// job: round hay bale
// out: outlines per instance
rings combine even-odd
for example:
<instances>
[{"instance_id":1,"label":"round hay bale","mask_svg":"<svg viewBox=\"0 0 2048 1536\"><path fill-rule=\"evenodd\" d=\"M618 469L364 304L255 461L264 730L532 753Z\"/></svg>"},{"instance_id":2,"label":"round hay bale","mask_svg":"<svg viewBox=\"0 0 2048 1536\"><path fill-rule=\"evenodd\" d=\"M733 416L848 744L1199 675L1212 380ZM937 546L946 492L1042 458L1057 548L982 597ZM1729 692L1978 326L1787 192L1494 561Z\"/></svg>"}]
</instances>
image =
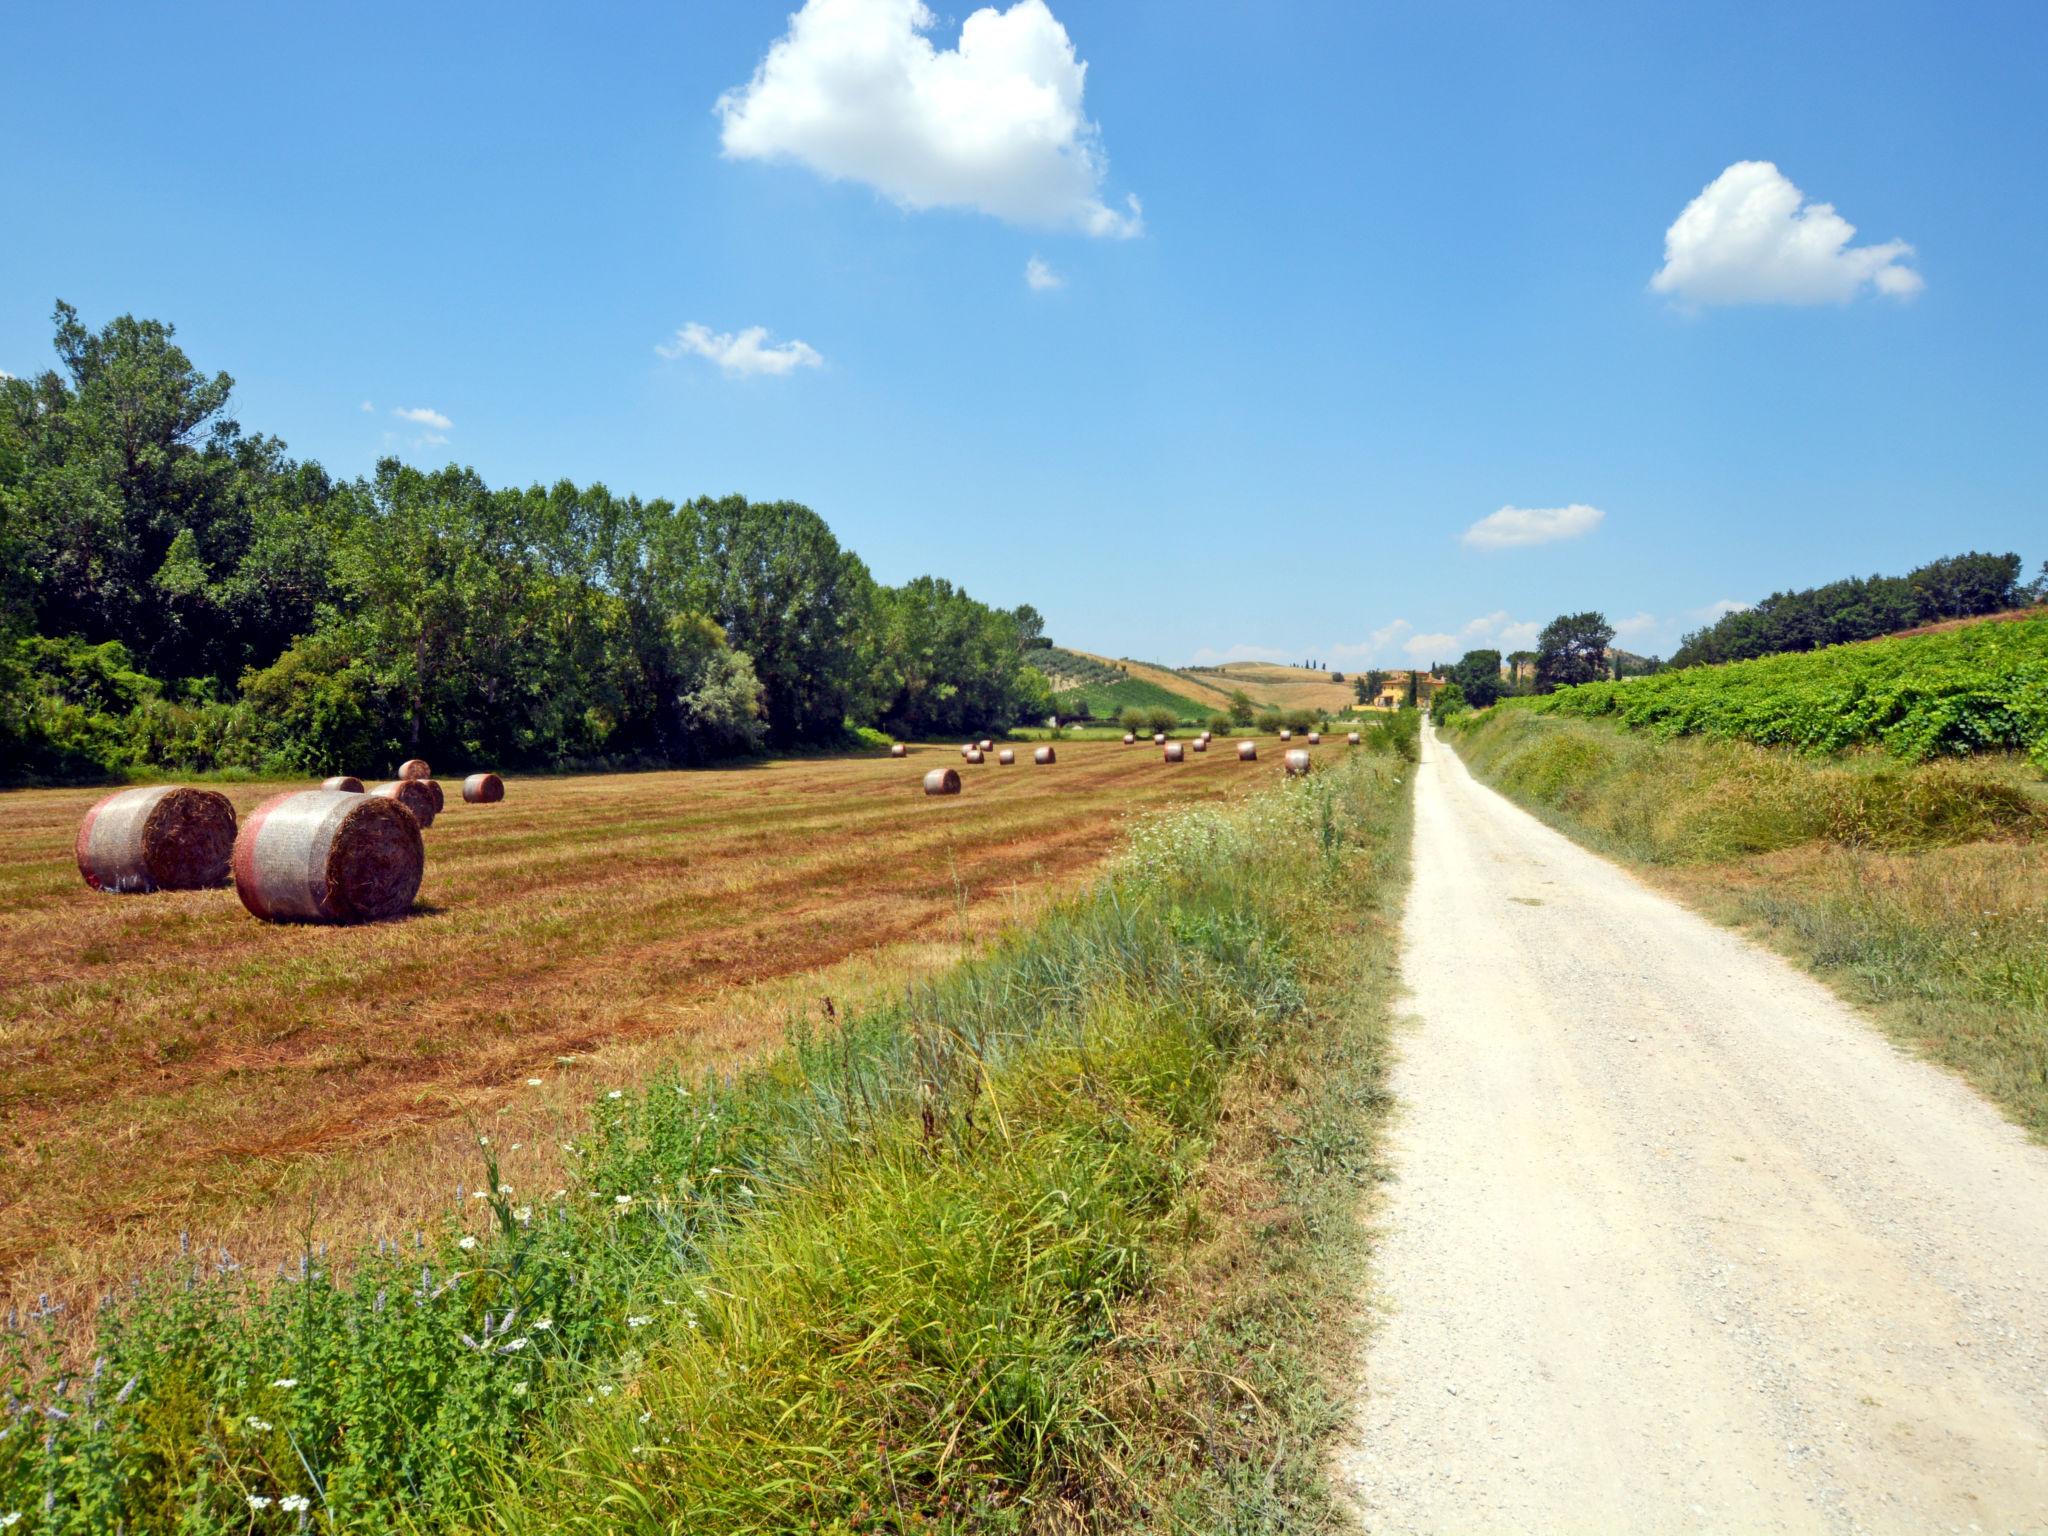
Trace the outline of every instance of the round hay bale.
<instances>
[{"instance_id":1,"label":"round hay bale","mask_svg":"<svg viewBox=\"0 0 2048 1536\"><path fill-rule=\"evenodd\" d=\"M402 779L380 785L366 792L369 797L396 801L412 814L419 827L423 829L431 826L438 812L430 781L415 779Z\"/></svg>"},{"instance_id":2,"label":"round hay bale","mask_svg":"<svg viewBox=\"0 0 2048 1536\"><path fill-rule=\"evenodd\" d=\"M1155 745L1164 745L1167 740L1165 733L1155 733L1153 737L1153 741Z\"/></svg>"},{"instance_id":3,"label":"round hay bale","mask_svg":"<svg viewBox=\"0 0 2048 1536\"><path fill-rule=\"evenodd\" d=\"M890 754L893 758L903 758L907 756L907 745L899 742L891 745Z\"/></svg>"},{"instance_id":4,"label":"round hay bale","mask_svg":"<svg viewBox=\"0 0 2048 1536\"><path fill-rule=\"evenodd\" d=\"M924 791L928 796L955 795L961 793L961 779L958 771L950 767L931 769L923 778Z\"/></svg>"},{"instance_id":5,"label":"round hay bale","mask_svg":"<svg viewBox=\"0 0 2048 1536\"><path fill-rule=\"evenodd\" d=\"M489 771L468 775L463 782L462 795L465 802L476 804L489 804L501 802L504 797L504 786L501 777Z\"/></svg>"},{"instance_id":6,"label":"round hay bale","mask_svg":"<svg viewBox=\"0 0 2048 1536\"><path fill-rule=\"evenodd\" d=\"M994 749L994 745L992 739L983 739L977 744L979 750L985 753Z\"/></svg>"},{"instance_id":7,"label":"round hay bale","mask_svg":"<svg viewBox=\"0 0 2048 1536\"><path fill-rule=\"evenodd\" d=\"M1124 744L1127 746L1135 744L1136 738L1135 734L1127 732L1122 739Z\"/></svg>"},{"instance_id":8,"label":"round hay bale","mask_svg":"<svg viewBox=\"0 0 2048 1536\"><path fill-rule=\"evenodd\" d=\"M199 889L225 884L236 831L236 817L231 803L219 792L178 786L157 786L121 790L100 800L85 815L75 840L76 863L85 882L94 889L120 893Z\"/></svg>"},{"instance_id":9,"label":"round hay bale","mask_svg":"<svg viewBox=\"0 0 2048 1536\"><path fill-rule=\"evenodd\" d=\"M977 750L975 743L964 743L960 749L963 759L968 759L973 752Z\"/></svg>"},{"instance_id":10,"label":"round hay bale","mask_svg":"<svg viewBox=\"0 0 2048 1536\"><path fill-rule=\"evenodd\" d=\"M1014 749L1004 748L997 752L997 761L999 765L1013 765L1015 761Z\"/></svg>"},{"instance_id":11,"label":"round hay bale","mask_svg":"<svg viewBox=\"0 0 2048 1536\"><path fill-rule=\"evenodd\" d=\"M985 754L979 747L968 749L966 756L967 763L978 765L985 762Z\"/></svg>"},{"instance_id":12,"label":"round hay bale","mask_svg":"<svg viewBox=\"0 0 2048 1536\"><path fill-rule=\"evenodd\" d=\"M1163 745L1163 761L1170 763L1181 762L1185 760L1185 748L1183 743L1177 742L1170 742Z\"/></svg>"},{"instance_id":13,"label":"round hay bale","mask_svg":"<svg viewBox=\"0 0 2048 1536\"><path fill-rule=\"evenodd\" d=\"M1322 740L1321 733L1314 731L1310 731L1307 737L1308 743L1312 746L1320 745Z\"/></svg>"},{"instance_id":14,"label":"round hay bale","mask_svg":"<svg viewBox=\"0 0 2048 1536\"><path fill-rule=\"evenodd\" d=\"M424 870L424 844L418 824L399 796L306 790L279 795L258 806L235 840L233 862L237 894L251 914L268 921L347 923L384 920L400 915L412 907Z\"/></svg>"},{"instance_id":15,"label":"round hay bale","mask_svg":"<svg viewBox=\"0 0 2048 1536\"><path fill-rule=\"evenodd\" d=\"M1239 742L1237 746L1237 755L1240 761L1257 761L1257 749L1254 741L1245 740Z\"/></svg>"},{"instance_id":16,"label":"round hay bale","mask_svg":"<svg viewBox=\"0 0 2048 1536\"><path fill-rule=\"evenodd\" d=\"M1206 753L1209 743L1207 737L1198 737L1191 744L1193 750L1199 753Z\"/></svg>"},{"instance_id":17,"label":"round hay bale","mask_svg":"<svg viewBox=\"0 0 2048 1536\"><path fill-rule=\"evenodd\" d=\"M1055 749L1049 745L1035 748L1033 755L1034 763L1038 765L1051 765L1057 762Z\"/></svg>"},{"instance_id":18,"label":"round hay bale","mask_svg":"<svg viewBox=\"0 0 2048 1536\"><path fill-rule=\"evenodd\" d=\"M1312 761L1310 754L1304 749L1291 749L1285 755L1285 773L1290 777L1307 775L1311 771Z\"/></svg>"},{"instance_id":19,"label":"round hay bale","mask_svg":"<svg viewBox=\"0 0 2048 1536\"><path fill-rule=\"evenodd\" d=\"M1357 731L1352 731L1347 733L1347 745L1354 747L1359 746L1361 739L1361 734Z\"/></svg>"},{"instance_id":20,"label":"round hay bale","mask_svg":"<svg viewBox=\"0 0 2048 1536\"><path fill-rule=\"evenodd\" d=\"M432 775L431 768L425 760L411 759L401 763L397 773L398 779L430 779Z\"/></svg>"},{"instance_id":21,"label":"round hay bale","mask_svg":"<svg viewBox=\"0 0 2048 1536\"><path fill-rule=\"evenodd\" d=\"M325 779L320 786L323 790L334 792L363 793L365 789L364 781L352 775L337 775Z\"/></svg>"},{"instance_id":22,"label":"round hay bale","mask_svg":"<svg viewBox=\"0 0 2048 1536\"><path fill-rule=\"evenodd\" d=\"M430 792L432 798L434 814L438 816L445 808L446 800L444 787L436 780L430 778L417 781L424 784Z\"/></svg>"},{"instance_id":23,"label":"round hay bale","mask_svg":"<svg viewBox=\"0 0 2048 1536\"><path fill-rule=\"evenodd\" d=\"M1284 742L1291 740L1293 732L1290 729L1284 728L1278 732L1279 739Z\"/></svg>"}]
</instances>

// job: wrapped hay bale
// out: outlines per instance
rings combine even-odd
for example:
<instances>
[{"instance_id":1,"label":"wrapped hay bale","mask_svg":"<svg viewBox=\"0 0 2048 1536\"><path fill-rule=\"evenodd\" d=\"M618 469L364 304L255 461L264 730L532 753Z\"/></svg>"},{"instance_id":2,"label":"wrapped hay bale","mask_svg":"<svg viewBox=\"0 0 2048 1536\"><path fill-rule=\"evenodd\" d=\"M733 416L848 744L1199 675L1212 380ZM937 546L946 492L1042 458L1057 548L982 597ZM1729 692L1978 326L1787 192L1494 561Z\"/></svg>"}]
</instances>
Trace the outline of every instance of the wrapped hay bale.
<instances>
[{"instance_id":1,"label":"wrapped hay bale","mask_svg":"<svg viewBox=\"0 0 2048 1536\"><path fill-rule=\"evenodd\" d=\"M1013 765L1015 761L1014 749L1004 748L998 751L997 758L998 765Z\"/></svg>"},{"instance_id":2,"label":"wrapped hay bale","mask_svg":"<svg viewBox=\"0 0 2048 1536\"><path fill-rule=\"evenodd\" d=\"M1165 733L1155 733L1153 737L1153 741L1155 745L1164 745L1167 740Z\"/></svg>"},{"instance_id":3,"label":"wrapped hay bale","mask_svg":"<svg viewBox=\"0 0 2048 1536\"><path fill-rule=\"evenodd\" d=\"M977 744L979 750L985 753L994 749L994 744L992 739L983 739Z\"/></svg>"},{"instance_id":4,"label":"wrapped hay bale","mask_svg":"<svg viewBox=\"0 0 2048 1536\"><path fill-rule=\"evenodd\" d=\"M957 795L961 790L961 780L958 771L950 767L931 769L923 778L924 791L928 796Z\"/></svg>"},{"instance_id":5,"label":"wrapped hay bale","mask_svg":"<svg viewBox=\"0 0 2048 1536\"><path fill-rule=\"evenodd\" d=\"M1280 740L1284 742L1288 741L1292 739L1292 730L1283 727L1278 733Z\"/></svg>"},{"instance_id":6,"label":"wrapped hay bale","mask_svg":"<svg viewBox=\"0 0 2048 1536\"><path fill-rule=\"evenodd\" d=\"M320 786L323 790L334 792L363 793L365 789L364 781L352 775L337 775L325 779Z\"/></svg>"},{"instance_id":7,"label":"wrapped hay bale","mask_svg":"<svg viewBox=\"0 0 2048 1536\"><path fill-rule=\"evenodd\" d=\"M975 743L965 743L960 749L963 759L968 759L973 752L977 750Z\"/></svg>"},{"instance_id":8,"label":"wrapped hay bale","mask_svg":"<svg viewBox=\"0 0 2048 1536\"><path fill-rule=\"evenodd\" d=\"M94 889L120 893L199 889L225 884L236 831L236 815L228 798L214 791L175 786L123 789L98 801L85 815L75 841L75 858L84 881Z\"/></svg>"},{"instance_id":9,"label":"wrapped hay bale","mask_svg":"<svg viewBox=\"0 0 2048 1536\"><path fill-rule=\"evenodd\" d=\"M907 748L905 744L899 742L891 745L890 754L893 758L903 758L907 756Z\"/></svg>"},{"instance_id":10,"label":"wrapped hay bale","mask_svg":"<svg viewBox=\"0 0 2048 1536\"><path fill-rule=\"evenodd\" d=\"M1136 738L1135 733L1127 733L1122 737L1123 744L1127 746L1135 744Z\"/></svg>"},{"instance_id":11,"label":"wrapped hay bale","mask_svg":"<svg viewBox=\"0 0 2048 1536\"><path fill-rule=\"evenodd\" d=\"M504 786L501 777L489 771L468 775L463 782L462 793L465 802L476 804L490 804L502 802L504 796Z\"/></svg>"},{"instance_id":12,"label":"wrapped hay bale","mask_svg":"<svg viewBox=\"0 0 2048 1536\"><path fill-rule=\"evenodd\" d=\"M1308 733L1307 740L1310 746L1320 745L1322 738L1320 732L1312 731Z\"/></svg>"},{"instance_id":13,"label":"wrapped hay bale","mask_svg":"<svg viewBox=\"0 0 2048 1536\"><path fill-rule=\"evenodd\" d=\"M415 779L402 779L375 787L367 792L369 797L396 801L412 814L418 825L423 829L431 826L438 812L433 791L429 787L430 781Z\"/></svg>"},{"instance_id":14,"label":"wrapped hay bale","mask_svg":"<svg viewBox=\"0 0 2048 1536\"><path fill-rule=\"evenodd\" d=\"M1205 753L1209 745L1208 738L1204 737L1197 737L1191 744L1193 750L1199 753Z\"/></svg>"},{"instance_id":15,"label":"wrapped hay bale","mask_svg":"<svg viewBox=\"0 0 2048 1536\"><path fill-rule=\"evenodd\" d=\"M1240 761L1255 761L1257 757L1257 750L1255 742L1247 740L1238 742L1237 755Z\"/></svg>"},{"instance_id":16,"label":"wrapped hay bale","mask_svg":"<svg viewBox=\"0 0 2048 1536\"><path fill-rule=\"evenodd\" d=\"M1361 739L1361 734L1357 731L1352 731L1347 733L1347 745L1354 747L1359 746Z\"/></svg>"},{"instance_id":17,"label":"wrapped hay bale","mask_svg":"<svg viewBox=\"0 0 2048 1536\"><path fill-rule=\"evenodd\" d=\"M966 755L966 761L971 764L981 765L985 760L985 754L979 747L969 749Z\"/></svg>"},{"instance_id":18,"label":"wrapped hay bale","mask_svg":"<svg viewBox=\"0 0 2048 1536\"><path fill-rule=\"evenodd\" d=\"M398 779L430 779L432 775L430 765L423 759L410 759L400 765L397 775Z\"/></svg>"},{"instance_id":19,"label":"wrapped hay bale","mask_svg":"<svg viewBox=\"0 0 2048 1536\"><path fill-rule=\"evenodd\" d=\"M1184 744L1179 742L1169 742L1163 746L1163 761L1170 763L1181 762L1185 760L1185 753Z\"/></svg>"},{"instance_id":20,"label":"wrapped hay bale","mask_svg":"<svg viewBox=\"0 0 2048 1536\"><path fill-rule=\"evenodd\" d=\"M1049 745L1035 748L1033 755L1034 763L1041 766L1054 764L1057 760L1055 749Z\"/></svg>"},{"instance_id":21,"label":"wrapped hay bale","mask_svg":"<svg viewBox=\"0 0 2048 1536\"><path fill-rule=\"evenodd\" d=\"M424 871L424 846L419 824L398 796L307 790L278 795L258 806L234 842L233 864L237 893L250 913L263 920L338 923L377 921L397 916L412 908Z\"/></svg>"},{"instance_id":22,"label":"wrapped hay bale","mask_svg":"<svg viewBox=\"0 0 2048 1536\"><path fill-rule=\"evenodd\" d=\"M1311 771L1312 761L1310 754L1304 749L1291 749L1285 755L1285 773L1290 777L1307 775Z\"/></svg>"}]
</instances>

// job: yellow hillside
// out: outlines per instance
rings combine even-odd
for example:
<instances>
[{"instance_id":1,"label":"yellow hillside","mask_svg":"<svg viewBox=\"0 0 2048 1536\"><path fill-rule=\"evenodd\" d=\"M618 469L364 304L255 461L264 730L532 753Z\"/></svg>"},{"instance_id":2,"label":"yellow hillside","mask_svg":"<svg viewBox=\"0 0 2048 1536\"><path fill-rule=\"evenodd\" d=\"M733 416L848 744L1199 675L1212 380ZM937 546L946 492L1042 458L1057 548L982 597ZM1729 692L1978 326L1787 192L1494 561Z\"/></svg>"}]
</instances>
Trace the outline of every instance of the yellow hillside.
<instances>
[{"instance_id":1,"label":"yellow hillside","mask_svg":"<svg viewBox=\"0 0 2048 1536\"><path fill-rule=\"evenodd\" d=\"M1186 682L1199 680L1216 688L1226 697L1232 689L1241 689L1261 704L1270 704L1283 708L1311 708L1335 713L1351 708L1357 703L1348 672L1344 683L1335 681L1332 673L1272 663L1238 662L1217 669L1175 674Z\"/></svg>"},{"instance_id":2,"label":"yellow hillside","mask_svg":"<svg viewBox=\"0 0 2048 1536\"><path fill-rule=\"evenodd\" d=\"M1141 662L1078 651L1076 653L1110 666L1121 667L1134 680L1145 682L1192 700L1206 707L1222 708L1227 706L1231 689L1241 685L1222 681L1205 674L1185 672Z\"/></svg>"}]
</instances>

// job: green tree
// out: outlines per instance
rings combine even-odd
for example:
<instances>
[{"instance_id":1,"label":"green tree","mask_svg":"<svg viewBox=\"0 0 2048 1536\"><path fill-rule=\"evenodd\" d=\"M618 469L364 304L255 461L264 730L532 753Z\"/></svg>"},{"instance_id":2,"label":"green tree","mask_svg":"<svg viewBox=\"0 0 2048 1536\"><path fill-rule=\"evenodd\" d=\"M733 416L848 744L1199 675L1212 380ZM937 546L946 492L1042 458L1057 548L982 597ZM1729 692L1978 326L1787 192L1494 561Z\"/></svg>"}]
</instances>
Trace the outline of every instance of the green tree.
<instances>
[{"instance_id":1,"label":"green tree","mask_svg":"<svg viewBox=\"0 0 2048 1536\"><path fill-rule=\"evenodd\" d=\"M1501 696L1501 653L1495 649L1481 649L1467 652L1450 671L1449 681L1458 687L1460 704L1475 709L1486 709Z\"/></svg>"},{"instance_id":2,"label":"green tree","mask_svg":"<svg viewBox=\"0 0 2048 1536\"><path fill-rule=\"evenodd\" d=\"M1558 616L1542 631L1537 644L1536 677L1539 691L1548 692L1556 688L1598 680L1606 674L1606 654L1614 634L1613 628L1597 610Z\"/></svg>"},{"instance_id":3,"label":"green tree","mask_svg":"<svg viewBox=\"0 0 2048 1536\"><path fill-rule=\"evenodd\" d=\"M1255 705L1247 693L1242 689L1233 689L1229 695L1227 709L1231 724L1240 728L1251 723L1254 717Z\"/></svg>"}]
</instances>

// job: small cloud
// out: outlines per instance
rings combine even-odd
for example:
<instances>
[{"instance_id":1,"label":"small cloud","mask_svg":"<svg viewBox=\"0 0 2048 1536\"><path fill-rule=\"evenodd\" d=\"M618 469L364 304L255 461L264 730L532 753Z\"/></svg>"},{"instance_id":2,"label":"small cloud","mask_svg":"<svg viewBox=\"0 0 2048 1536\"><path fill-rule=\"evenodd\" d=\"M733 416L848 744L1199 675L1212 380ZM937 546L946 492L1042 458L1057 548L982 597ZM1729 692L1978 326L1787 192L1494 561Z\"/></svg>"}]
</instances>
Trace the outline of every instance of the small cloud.
<instances>
[{"instance_id":1,"label":"small cloud","mask_svg":"<svg viewBox=\"0 0 2048 1536\"><path fill-rule=\"evenodd\" d=\"M1038 256L1034 255L1026 262L1025 280L1029 288L1035 291L1047 291L1063 287L1065 280Z\"/></svg>"},{"instance_id":2,"label":"small cloud","mask_svg":"<svg viewBox=\"0 0 2048 1536\"><path fill-rule=\"evenodd\" d=\"M1650 638L1661 633L1665 627L1664 621L1653 614L1644 611L1612 622L1616 638L1624 640L1636 641Z\"/></svg>"},{"instance_id":3,"label":"small cloud","mask_svg":"<svg viewBox=\"0 0 2048 1536\"><path fill-rule=\"evenodd\" d=\"M814 368L823 365L821 354L799 339L772 346L767 345L768 332L765 327L750 327L738 333L712 333L706 326L692 322L678 330L673 342L656 345L656 352L665 358L676 359L691 355L707 358L730 376L786 375L800 367Z\"/></svg>"},{"instance_id":4,"label":"small cloud","mask_svg":"<svg viewBox=\"0 0 2048 1536\"><path fill-rule=\"evenodd\" d=\"M829 179L863 182L906 209L969 208L1021 225L1076 228L1094 236L1127 238L1142 231L1142 209L1133 195L1117 210L1102 200L1107 168L1099 131L1082 111L1086 65L1044 0L1019 0L1004 11L987 5L966 16L955 47L940 50L927 35L939 22L923 0L806 0L745 85L723 93L715 105L727 158L794 161Z\"/></svg>"},{"instance_id":5,"label":"small cloud","mask_svg":"<svg viewBox=\"0 0 2048 1536\"><path fill-rule=\"evenodd\" d=\"M1419 631L1408 619L1397 619L1371 632L1363 641L1336 645L1325 650L1331 659L1371 665L1394 661L1420 667L1437 661L1452 662L1471 649L1496 648L1504 652L1531 647L1542 627L1538 622L1516 620L1506 610L1499 610L1468 620L1454 630Z\"/></svg>"},{"instance_id":6,"label":"small cloud","mask_svg":"<svg viewBox=\"0 0 2048 1536\"><path fill-rule=\"evenodd\" d=\"M1525 547L1582 537L1600 526L1605 515L1601 509L1582 504L1572 504L1562 508L1529 509L1506 506L1472 524L1460 538L1466 546L1483 549Z\"/></svg>"},{"instance_id":7,"label":"small cloud","mask_svg":"<svg viewBox=\"0 0 2048 1536\"><path fill-rule=\"evenodd\" d=\"M450 418L438 411L427 407L393 408L392 414L401 419L444 433L452 429L453 424ZM445 441L445 439L429 439L431 441Z\"/></svg>"},{"instance_id":8,"label":"small cloud","mask_svg":"<svg viewBox=\"0 0 2048 1536\"><path fill-rule=\"evenodd\" d=\"M1865 246L1849 245L1857 230L1828 203L1804 203L1802 192L1769 161L1743 161L1730 166L1689 203L1665 234L1665 264L1650 282L1653 290L1695 305L1848 303L1868 285L1889 297L1910 298L1925 286L1919 272L1900 263L1915 252L1903 239Z\"/></svg>"},{"instance_id":9,"label":"small cloud","mask_svg":"<svg viewBox=\"0 0 2048 1536\"><path fill-rule=\"evenodd\" d=\"M360 410L364 413L374 414L375 408L372 401L365 399L360 403Z\"/></svg>"}]
</instances>

